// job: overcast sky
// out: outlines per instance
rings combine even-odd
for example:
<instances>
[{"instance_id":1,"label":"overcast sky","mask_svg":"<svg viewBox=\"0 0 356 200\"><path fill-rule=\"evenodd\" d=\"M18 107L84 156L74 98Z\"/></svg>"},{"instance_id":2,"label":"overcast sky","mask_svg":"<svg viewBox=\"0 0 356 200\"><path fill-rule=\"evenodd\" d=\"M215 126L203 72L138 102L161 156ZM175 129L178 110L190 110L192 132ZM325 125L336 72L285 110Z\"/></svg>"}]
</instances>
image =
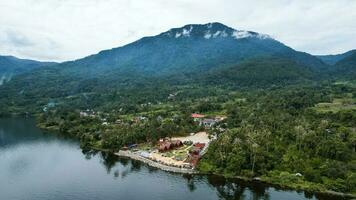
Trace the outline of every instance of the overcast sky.
<instances>
[{"instance_id":1,"label":"overcast sky","mask_svg":"<svg viewBox=\"0 0 356 200\"><path fill-rule=\"evenodd\" d=\"M23 58L58 61L72 60L96 53L101 50L121 46L136 40L144 36L155 35L174 27L180 27L186 24L216 22L220 22L239 30L249 30L267 34L295 49L313 54L332 54L344 52L356 48L356 0L251 0L247 1L237 0L0 0L0 55L12 55Z\"/></svg>"}]
</instances>

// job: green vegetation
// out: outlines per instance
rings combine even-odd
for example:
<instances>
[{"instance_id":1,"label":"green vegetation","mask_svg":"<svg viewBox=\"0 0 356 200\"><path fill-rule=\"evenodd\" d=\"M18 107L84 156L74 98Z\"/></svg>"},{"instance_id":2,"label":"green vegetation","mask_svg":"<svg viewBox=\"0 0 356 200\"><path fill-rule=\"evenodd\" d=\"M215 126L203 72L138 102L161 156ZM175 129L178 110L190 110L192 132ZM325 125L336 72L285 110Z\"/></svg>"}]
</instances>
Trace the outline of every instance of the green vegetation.
<instances>
[{"instance_id":1,"label":"green vegetation","mask_svg":"<svg viewBox=\"0 0 356 200\"><path fill-rule=\"evenodd\" d=\"M335 85L322 87L309 87L290 89L274 90L252 93L248 93L247 101L243 103L233 103L229 105L226 127L227 131L220 133L218 139L211 144L208 152L200 163L200 170L230 176L260 177L265 181L297 188L301 188L309 190L331 190L343 192L356 192L356 186L354 181L356 166L356 112L349 105L340 109L333 109L333 112L319 112L320 102L331 102L334 96L351 96L347 93L355 89L348 87ZM355 101L355 97L346 100ZM302 176L296 176L298 172ZM314 105L317 105L317 110Z\"/></svg>"},{"instance_id":2,"label":"green vegetation","mask_svg":"<svg viewBox=\"0 0 356 200\"><path fill-rule=\"evenodd\" d=\"M356 99L354 95L356 91L352 84L326 84L320 85L294 85L282 87L273 87L262 90L258 89L246 90L218 89L213 92L202 95L202 91L209 91L210 88L194 87L179 87L179 92L173 100L165 98L160 101L130 105L125 105L120 102L110 102L103 107L98 107L95 117L80 117L80 109L71 108L69 104L59 104L45 112L38 113L38 122L41 127L56 129L62 133L80 138L83 147L92 147L116 150L125 145L136 143L148 143L140 148L149 149L159 138L183 135L201 130L190 117L191 113L196 112L206 114L224 114L228 118L217 125L220 129L213 128L209 133L217 135L217 140L212 142L207 153L200 162L198 168L203 172L221 174L230 177L238 176L249 177L260 177L264 181L299 189L314 191L322 191L331 190L341 192L356 193L356 111L352 105ZM125 101L130 102L139 99L140 93L134 93ZM180 156L179 153L166 156Z\"/></svg>"},{"instance_id":3,"label":"green vegetation","mask_svg":"<svg viewBox=\"0 0 356 200\"><path fill-rule=\"evenodd\" d=\"M355 99L351 98L345 98L341 99L341 98L339 99L334 99L333 102L329 103L318 103L315 107L315 109L319 112L333 112L335 113L344 110L356 110L356 103Z\"/></svg>"},{"instance_id":4,"label":"green vegetation","mask_svg":"<svg viewBox=\"0 0 356 200\"><path fill-rule=\"evenodd\" d=\"M114 90L99 94L95 91L87 92L77 96L52 98L50 100L43 98L35 102L30 98L19 95L9 101L2 97L1 106L1 113L24 113L28 111L36 114L39 127L56 130L63 134L79 138L83 148L88 147L117 150L126 145L137 143L148 143L147 149L160 138L186 134L203 130L191 119L190 114L195 112L210 115L227 115L226 119L217 125L219 129L214 128L208 132L217 135L217 139L211 143L208 151L200 162L198 167L203 172L221 174L228 176L261 177L262 180L281 185L315 191L335 190L339 192L356 193L356 112L355 108L356 90L352 82L324 83L291 84L283 82L279 84L259 87L255 85L239 88L230 81L209 84L187 83L170 86L157 81L157 84L147 82L147 87L138 87L134 84L127 90ZM81 116L80 112L89 109L95 111L94 116ZM298 172L302 176L295 176ZM171 99L169 94L174 94Z\"/></svg>"},{"instance_id":5,"label":"green vegetation","mask_svg":"<svg viewBox=\"0 0 356 200\"><path fill-rule=\"evenodd\" d=\"M82 148L110 149L115 151L126 145L146 143L143 149L152 147L159 138L183 135L203 130L190 117L191 113L201 113L208 116L223 115L228 117L207 132L216 137L197 167L203 172L221 174L227 176L259 177L263 180L281 185L318 191L329 190L348 193L356 193L356 90L354 76L345 76L354 69L354 58L335 64L341 67L333 78L331 69L313 56L294 51L273 40L241 40L248 49L238 43L231 45L232 40L218 40L205 44L206 40L196 41L198 48L191 52L191 41L179 40L179 44L172 43L168 38L162 38L171 45L152 45L153 38L145 38L131 45L105 52L79 60L34 70L14 77L0 87L0 116L16 114L37 116L38 127L58 132L80 139ZM182 157L181 153L168 155ZM214 45L220 42L221 49ZM255 42L259 43L255 49Z\"/></svg>"}]
</instances>

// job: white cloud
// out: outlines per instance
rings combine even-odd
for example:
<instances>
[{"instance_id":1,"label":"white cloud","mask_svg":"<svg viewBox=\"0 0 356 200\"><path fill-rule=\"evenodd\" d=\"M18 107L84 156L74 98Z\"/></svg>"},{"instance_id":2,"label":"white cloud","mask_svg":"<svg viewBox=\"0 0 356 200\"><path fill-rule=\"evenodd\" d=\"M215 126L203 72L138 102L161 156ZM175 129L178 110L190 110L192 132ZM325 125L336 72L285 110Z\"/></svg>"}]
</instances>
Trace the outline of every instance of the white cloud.
<instances>
[{"instance_id":1,"label":"white cloud","mask_svg":"<svg viewBox=\"0 0 356 200\"><path fill-rule=\"evenodd\" d=\"M316 54L340 53L356 47L356 26L354 22L356 18L356 0L321 0L317 1L303 0L270 0L266 1L252 0L248 2L241 0L154 0L150 1L144 0L10 0L0 0L0 54L9 54L24 58L30 58L42 60L55 60L59 61L77 59L102 50L120 46L136 40L144 36L158 34L171 28L193 23L221 22L239 30L249 30L269 34L274 38L298 50Z\"/></svg>"}]
</instances>

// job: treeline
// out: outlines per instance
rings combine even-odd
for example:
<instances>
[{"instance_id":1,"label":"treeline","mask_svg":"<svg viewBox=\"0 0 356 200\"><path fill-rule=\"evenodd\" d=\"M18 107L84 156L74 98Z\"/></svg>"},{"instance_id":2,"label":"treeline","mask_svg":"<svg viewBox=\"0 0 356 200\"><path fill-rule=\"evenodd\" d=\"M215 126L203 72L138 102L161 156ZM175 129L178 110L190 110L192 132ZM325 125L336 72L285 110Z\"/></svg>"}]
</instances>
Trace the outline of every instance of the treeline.
<instances>
[{"instance_id":1,"label":"treeline","mask_svg":"<svg viewBox=\"0 0 356 200\"><path fill-rule=\"evenodd\" d=\"M127 145L146 142L153 144L153 145L161 138L187 135L188 133L195 132L202 130L192 119L189 113L176 112L172 113L168 110L165 112L158 112L146 113L146 116L141 116L137 115L131 116L122 116L111 113L110 114L101 112L94 117L88 116L80 116L79 111L68 110L64 109L60 110L54 109L54 110L38 115L37 120L38 125L42 128L51 130L55 130L62 134L72 136L80 139L82 148L98 148L103 149L118 150Z\"/></svg>"}]
</instances>

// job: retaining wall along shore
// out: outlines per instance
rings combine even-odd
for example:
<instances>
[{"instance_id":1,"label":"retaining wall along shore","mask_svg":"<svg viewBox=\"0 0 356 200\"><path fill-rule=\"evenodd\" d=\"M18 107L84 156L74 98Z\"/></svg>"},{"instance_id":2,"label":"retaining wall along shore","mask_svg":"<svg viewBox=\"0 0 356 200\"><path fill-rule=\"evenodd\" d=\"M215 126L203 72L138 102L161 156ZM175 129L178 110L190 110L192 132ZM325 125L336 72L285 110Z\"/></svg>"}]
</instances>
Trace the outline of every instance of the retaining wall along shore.
<instances>
[{"instance_id":1,"label":"retaining wall along shore","mask_svg":"<svg viewBox=\"0 0 356 200\"><path fill-rule=\"evenodd\" d=\"M198 172L196 170L192 169L183 168L168 166L151 160L143 157L135 153L128 151L124 151L120 150L119 152L115 153L115 155L126 157L143 162L149 165L150 166L161 169L162 170L176 173L193 174L197 174Z\"/></svg>"}]
</instances>

